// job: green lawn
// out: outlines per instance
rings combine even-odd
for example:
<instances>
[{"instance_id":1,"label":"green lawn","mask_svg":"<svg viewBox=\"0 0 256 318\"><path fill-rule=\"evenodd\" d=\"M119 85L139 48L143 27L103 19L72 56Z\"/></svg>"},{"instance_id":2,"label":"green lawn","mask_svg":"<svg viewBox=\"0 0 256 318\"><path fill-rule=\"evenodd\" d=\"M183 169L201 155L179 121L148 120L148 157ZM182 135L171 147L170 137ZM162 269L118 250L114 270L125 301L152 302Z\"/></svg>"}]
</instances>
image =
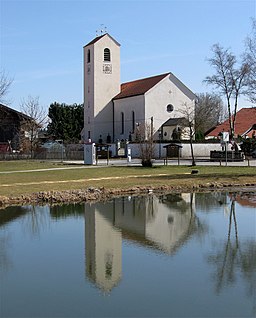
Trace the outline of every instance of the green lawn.
<instances>
[{"instance_id":1,"label":"green lawn","mask_svg":"<svg viewBox=\"0 0 256 318\"><path fill-rule=\"evenodd\" d=\"M61 163L57 162L56 163L47 161L22 160L14 161L0 161L0 172L5 171L16 171L21 170L38 169L51 168L55 168L63 166Z\"/></svg>"},{"instance_id":2,"label":"green lawn","mask_svg":"<svg viewBox=\"0 0 256 318\"><path fill-rule=\"evenodd\" d=\"M252 181L256 182L256 167L203 166L197 166L198 174L194 175L191 174L192 166L156 166L152 168L134 167L127 166L123 167L119 166L94 167L80 166L73 166L48 162L32 161L0 161L0 196L16 196L41 191L78 189L82 189L90 187L121 188L128 188L136 186L153 186L157 187L167 185L175 185L186 186L190 184L207 183L221 180L239 182L243 180ZM31 170L51 168L63 168L68 167L68 169L62 170L37 171L29 172L18 172L22 170ZM14 171L14 173L1 173L1 172Z\"/></svg>"}]
</instances>

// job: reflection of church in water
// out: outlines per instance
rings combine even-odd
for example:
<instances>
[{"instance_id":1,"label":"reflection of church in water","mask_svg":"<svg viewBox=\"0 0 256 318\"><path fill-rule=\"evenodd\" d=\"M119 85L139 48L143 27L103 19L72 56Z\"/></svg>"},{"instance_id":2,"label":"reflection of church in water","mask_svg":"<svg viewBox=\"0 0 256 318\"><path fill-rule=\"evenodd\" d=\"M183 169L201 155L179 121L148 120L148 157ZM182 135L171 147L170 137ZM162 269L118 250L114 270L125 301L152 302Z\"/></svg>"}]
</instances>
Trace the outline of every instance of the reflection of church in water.
<instances>
[{"instance_id":1,"label":"reflection of church in water","mask_svg":"<svg viewBox=\"0 0 256 318\"><path fill-rule=\"evenodd\" d=\"M138 197L118 198L104 204L100 203L85 206L86 275L90 280L103 291L108 292L120 282L122 274L122 238L126 240L130 240L137 244L150 247L167 254L172 254L187 241L190 236L197 231L197 221L194 212L194 203L193 194L172 194L159 197L152 195Z\"/></svg>"}]
</instances>

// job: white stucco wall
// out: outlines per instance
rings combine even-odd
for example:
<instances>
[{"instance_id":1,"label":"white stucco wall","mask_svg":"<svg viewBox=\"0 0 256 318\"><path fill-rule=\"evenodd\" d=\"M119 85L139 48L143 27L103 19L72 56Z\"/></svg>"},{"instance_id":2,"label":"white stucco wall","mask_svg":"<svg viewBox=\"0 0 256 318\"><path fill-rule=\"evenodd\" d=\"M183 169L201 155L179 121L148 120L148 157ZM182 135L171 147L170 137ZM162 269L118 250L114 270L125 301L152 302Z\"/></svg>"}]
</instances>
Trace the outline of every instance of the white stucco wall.
<instances>
[{"instance_id":1,"label":"white stucco wall","mask_svg":"<svg viewBox=\"0 0 256 318\"><path fill-rule=\"evenodd\" d=\"M94 75L93 77L94 71L94 63L92 63L92 58L94 55L94 47L95 46L91 45L87 47L84 47L84 139L87 140L88 136L88 131L90 131L92 136L94 133L94 124L93 126L94 120L94 106L93 108L94 102ZM87 54L90 49L91 63L87 63Z\"/></svg>"},{"instance_id":2,"label":"white stucco wall","mask_svg":"<svg viewBox=\"0 0 256 318\"><path fill-rule=\"evenodd\" d=\"M89 129L91 132L91 139L97 142L101 134L104 139L106 138L108 133L113 134L113 125L112 98L120 92L120 47L109 35L104 36L93 44L84 47L84 114L85 138ZM111 56L111 62L104 62L104 49L109 47ZM103 66L106 64L110 65L112 69L111 73L107 73L103 72ZM87 62L87 51L90 50L91 59L89 64ZM90 67L90 72L88 72L88 67Z\"/></svg>"},{"instance_id":3,"label":"white stucco wall","mask_svg":"<svg viewBox=\"0 0 256 318\"><path fill-rule=\"evenodd\" d=\"M186 91L184 88L185 86L179 81L171 74L170 74L157 84L145 94L145 102L146 108L145 113L145 117L148 121L153 115L153 125L156 132L156 138L158 138L157 130L170 118L179 118L184 116L181 111L184 107L184 103L193 107L195 106L194 99L195 96L187 89ZM167 112L167 105L171 103L174 107L174 110L170 113Z\"/></svg>"},{"instance_id":4,"label":"white stucco wall","mask_svg":"<svg viewBox=\"0 0 256 318\"><path fill-rule=\"evenodd\" d=\"M132 113L134 110L135 118L135 125L136 127L136 123L143 123L145 118L144 95L140 95L138 96L132 96L132 97L115 100L114 101L114 107L115 129L115 140L117 139L121 140L124 139L128 139L129 137L130 132L133 133L133 124ZM122 111L124 114L124 134L121 134L122 123L121 122L121 115Z\"/></svg>"},{"instance_id":5,"label":"white stucco wall","mask_svg":"<svg viewBox=\"0 0 256 318\"><path fill-rule=\"evenodd\" d=\"M197 157L210 157L210 151L216 150L218 151L222 151L221 144L206 144L200 143L202 144L196 143L193 144L194 155ZM181 151L181 156L184 158L191 157L191 153L190 144L188 143L184 144L182 144L183 147Z\"/></svg>"},{"instance_id":6,"label":"white stucco wall","mask_svg":"<svg viewBox=\"0 0 256 318\"><path fill-rule=\"evenodd\" d=\"M212 143L207 144L203 143L194 143L193 146L194 153L195 157L204 157L209 158L210 156L210 151L217 150L217 151L221 151L222 150L221 145L220 143ZM154 158L159 159L159 153L163 159L166 155L166 148L162 148L170 143L155 143L154 148ZM182 145L181 154L181 158L190 158L191 156L190 144L188 143L184 143L180 145ZM131 143L127 145L131 148L132 156L132 158L138 158L139 156L139 145L136 143ZM112 144L110 148L111 152L112 150L112 155L115 156L116 154L116 145Z\"/></svg>"}]
</instances>

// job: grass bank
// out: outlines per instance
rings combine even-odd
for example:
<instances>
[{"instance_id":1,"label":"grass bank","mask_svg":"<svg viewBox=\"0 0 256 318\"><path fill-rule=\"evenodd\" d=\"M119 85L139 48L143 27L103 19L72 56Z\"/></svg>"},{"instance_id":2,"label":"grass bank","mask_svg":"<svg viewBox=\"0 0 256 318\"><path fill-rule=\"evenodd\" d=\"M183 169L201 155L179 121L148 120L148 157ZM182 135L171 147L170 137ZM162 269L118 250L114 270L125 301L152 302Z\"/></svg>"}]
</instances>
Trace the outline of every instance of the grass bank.
<instances>
[{"instance_id":1,"label":"grass bank","mask_svg":"<svg viewBox=\"0 0 256 318\"><path fill-rule=\"evenodd\" d=\"M164 188L183 188L187 189L199 187L213 187L221 185L229 186L250 185L256 184L256 171L255 167L207 166L197 166L198 174L190 174L194 168L190 166L156 166L152 168L145 168L138 166L109 166L103 167L73 166L56 163L33 161L6 161L0 163L0 197L6 198L28 196L34 193L54 191L57 192L69 191L78 189L83 190L90 188L103 188L106 190L124 190L138 187Z\"/></svg>"}]
</instances>

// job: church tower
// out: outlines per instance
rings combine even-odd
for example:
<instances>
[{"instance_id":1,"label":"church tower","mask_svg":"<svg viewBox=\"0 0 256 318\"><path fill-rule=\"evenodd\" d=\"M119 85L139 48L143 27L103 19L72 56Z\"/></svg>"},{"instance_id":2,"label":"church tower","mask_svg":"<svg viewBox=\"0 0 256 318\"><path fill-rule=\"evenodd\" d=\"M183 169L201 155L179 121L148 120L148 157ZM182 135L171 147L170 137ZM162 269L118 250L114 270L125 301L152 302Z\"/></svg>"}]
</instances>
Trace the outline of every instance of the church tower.
<instances>
[{"instance_id":1,"label":"church tower","mask_svg":"<svg viewBox=\"0 0 256 318\"><path fill-rule=\"evenodd\" d=\"M113 105L112 100L120 91L120 44L116 41L107 33L97 37L86 45L84 47L84 140L86 141L90 140L97 143L101 139L106 143L108 135L112 142L113 140Z\"/></svg>"}]
</instances>

